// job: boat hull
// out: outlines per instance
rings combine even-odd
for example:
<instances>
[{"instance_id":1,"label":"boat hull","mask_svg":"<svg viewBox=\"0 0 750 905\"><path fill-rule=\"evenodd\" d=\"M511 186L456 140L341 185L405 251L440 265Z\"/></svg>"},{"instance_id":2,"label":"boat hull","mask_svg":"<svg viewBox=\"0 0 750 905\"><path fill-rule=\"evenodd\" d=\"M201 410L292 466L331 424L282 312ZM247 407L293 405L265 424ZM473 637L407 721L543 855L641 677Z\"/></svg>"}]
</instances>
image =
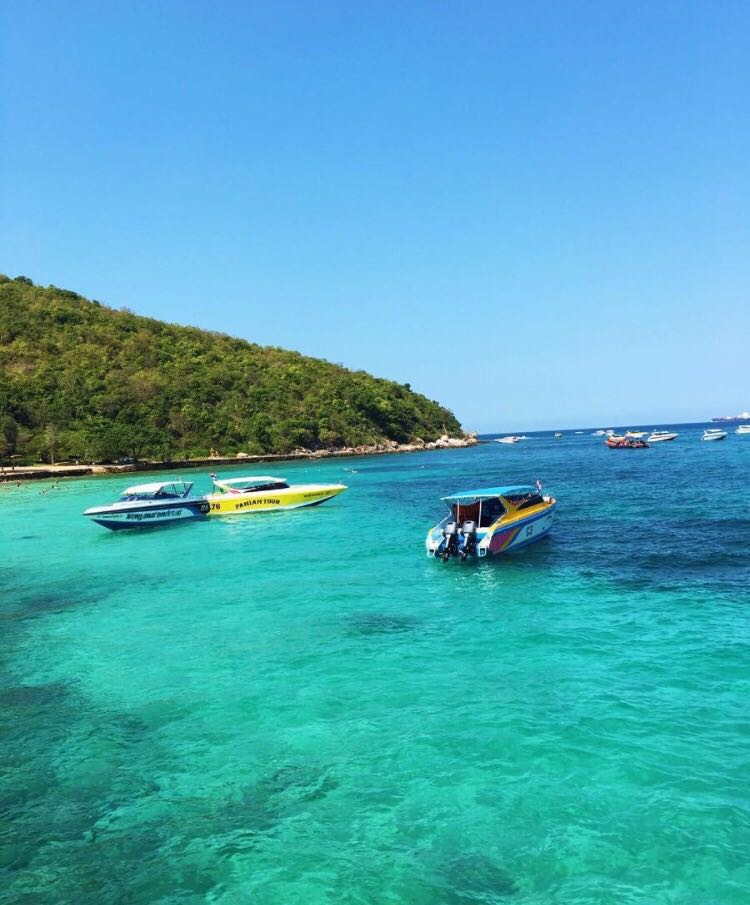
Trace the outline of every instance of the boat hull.
<instances>
[{"instance_id":1,"label":"boat hull","mask_svg":"<svg viewBox=\"0 0 750 905\"><path fill-rule=\"evenodd\" d=\"M624 436L622 437L608 437L604 444L611 449L642 449L649 448L649 443L641 439Z\"/></svg>"},{"instance_id":2,"label":"boat hull","mask_svg":"<svg viewBox=\"0 0 750 905\"><path fill-rule=\"evenodd\" d=\"M551 531L554 511L556 503L552 503L539 512L530 514L527 518L516 520L506 525L501 525L493 531L488 543L486 555L495 556L512 552L544 538Z\"/></svg>"},{"instance_id":3,"label":"boat hull","mask_svg":"<svg viewBox=\"0 0 750 905\"><path fill-rule=\"evenodd\" d=\"M136 529L149 529L191 520L202 519L208 515L209 507L207 502L201 499L182 503L178 501L170 504L145 506L98 507L85 511L84 515L99 525L113 531Z\"/></svg>"},{"instance_id":4,"label":"boat hull","mask_svg":"<svg viewBox=\"0 0 750 905\"><path fill-rule=\"evenodd\" d=\"M244 493L218 493L207 495L206 500L210 505L209 516L242 514L295 509L319 505L342 493L348 488L344 485L302 485L282 489Z\"/></svg>"}]
</instances>

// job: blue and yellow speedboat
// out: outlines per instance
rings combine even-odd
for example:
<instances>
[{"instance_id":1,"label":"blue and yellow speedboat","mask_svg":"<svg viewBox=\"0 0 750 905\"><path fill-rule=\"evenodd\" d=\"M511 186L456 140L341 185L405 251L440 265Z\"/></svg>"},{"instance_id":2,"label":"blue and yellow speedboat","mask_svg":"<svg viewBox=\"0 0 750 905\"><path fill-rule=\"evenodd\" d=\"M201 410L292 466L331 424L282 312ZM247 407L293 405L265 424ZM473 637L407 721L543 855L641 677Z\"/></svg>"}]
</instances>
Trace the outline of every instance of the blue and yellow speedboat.
<instances>
[{"instance_id":1,"label":"blue and yellow speedboat","mask_svg":"<svg viewBox=\"0 0 750 905\"><path fill-rule=\"evenodd\" d=\"M518 485L483 488L461 492L442 498L449 508L448 514L427 533L426 546L427 554L446 561L454 556L462 560L472 557L482 557L515 551L546 536L551 529L556 500L541 493L541 483L536 486Z\"/></svg>"}]
</instances>

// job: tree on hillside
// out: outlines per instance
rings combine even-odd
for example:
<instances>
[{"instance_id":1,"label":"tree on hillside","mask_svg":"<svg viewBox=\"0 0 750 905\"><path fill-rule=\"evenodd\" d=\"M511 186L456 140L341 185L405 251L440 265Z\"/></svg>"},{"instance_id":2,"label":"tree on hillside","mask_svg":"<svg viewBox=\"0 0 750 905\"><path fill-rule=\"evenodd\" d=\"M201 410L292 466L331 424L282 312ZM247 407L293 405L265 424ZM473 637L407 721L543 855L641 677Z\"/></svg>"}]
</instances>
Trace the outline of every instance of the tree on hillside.
<instances>
[{"instance_id":1,"label":"tree on hillside","mask_svg":"<svg viewBox=\"0 0 750 905\"><path fill-rule=\"evenodd\" d=\"M48 424L45 428L43 434L43 441L44 447L49 456L51 465L55 466L55 455L59 440L59 433L57 427L52 424Z\"/></svg>"}]
</instances>

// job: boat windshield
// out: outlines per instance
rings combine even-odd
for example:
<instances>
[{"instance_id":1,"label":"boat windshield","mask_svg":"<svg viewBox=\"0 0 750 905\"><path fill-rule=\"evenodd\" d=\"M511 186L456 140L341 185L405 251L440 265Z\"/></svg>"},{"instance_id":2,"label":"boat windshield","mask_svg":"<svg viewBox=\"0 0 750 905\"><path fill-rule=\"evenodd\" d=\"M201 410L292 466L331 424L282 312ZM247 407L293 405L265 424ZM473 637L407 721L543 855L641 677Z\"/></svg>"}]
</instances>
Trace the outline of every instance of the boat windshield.
<instances>
[{"instance_id":1,"label":"boat windshield","mask_svg":"<svg viewBox=\"0 0 750 905\"><path fill-rule=\"evenodd\" d=\"M240 488L234 488L236 489L240 489L244 492L257 492L271 490L285 489L289 487L289 485L286 481L280 480L271 481L260 483L251 483Z\"/></svg>"},{"instance_id":2,"label":"boat windshield","mask_svg":"<svg viewBox=\"0 0 750 905\"><path fill-rule=\"evenodd\" d=\"M186 496L192 486L192 483L180 482L170 482L166 483L159 483L139 485L126 489L121 496L121 500L152 500L177 499Z\"/></svg>"},{"instance_id":3,"label":"boat windshield","mask_svg":"<svg viewBox=\"0 0 750 905\"><path fill-rule=\"evenodd\" d=\"M516 511L524 510L540 504L544 503L544 498L538 493L533 492L521 494L507 495L506 498L514 507Z\"/></svg>"},{"instance_id":4,"label":"boat windshield","mask_svg":"<svg viewBox=\"0 0 750 905\"><path fill-rule=\"evenodd\" d=\"M236 494L241 493L250 493L274 490L286 489L290 485L283 479L277 478L270 476L255 476L257 477L222 480L214 478L214 486L218 491Z\"/></svg>"},{"instance_id":5,"label":"boat windshield","mask_svg":"<svg viewBox=\"0 0 750 905\"><path fill-rule=\"evenodd\" d=\"M474 502L458 503L451 504L451 512L459 525L467 521L474 521L478 527L489 527L506 514L507 510L500 499L496 497L488 497Z\"/></svg>"}]
</instances>

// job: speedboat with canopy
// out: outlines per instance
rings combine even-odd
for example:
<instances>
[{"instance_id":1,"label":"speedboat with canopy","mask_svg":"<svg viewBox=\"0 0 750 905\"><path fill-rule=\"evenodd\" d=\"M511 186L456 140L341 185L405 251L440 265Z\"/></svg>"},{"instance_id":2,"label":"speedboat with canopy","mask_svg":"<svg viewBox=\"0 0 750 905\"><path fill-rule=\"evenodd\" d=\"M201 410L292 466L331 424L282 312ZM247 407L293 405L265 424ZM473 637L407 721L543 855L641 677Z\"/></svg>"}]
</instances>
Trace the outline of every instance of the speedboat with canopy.
<instances>
[{"instance_id":1,"label":"speedboat with canopy","mask_svg":"<svg viewBox=\"0 0 750 905\"><path fill-rule=\"evenodd\" d=\"M727 432L720 429L711 428L713 429L705 429L701 439L703 441L713 441L724 440L727 436Z\"/></svg>"},{"instance_id":2,"label":"speedboat with canopy","mask_svg":"<svg viewBox=\"0 0 750 905\"><path fill-rule=\"evenodd\" d=\"M535 486L515 485L483 488L456 493L441 499L449 507L446 516L428 531L426 539L427 555L446 561L453 557L464 560L470 557L480 558L514 551L546 536L551 529L556 500L548 495L542 495L540 482Z\"/></svg>"},{"instance_id":3,"label":"speedboat with canopy","mask_svg":"<svg viewBox=\"0 0 750 905\"><path fill-rule=\"evenodd\" d=\"M132 486L123 491L119 499L110 505L92 507L85 510L83 514L98 524L111 530L158 527L182 521L205 517L209 511L209 504L204 498L191 495L193 483L175 479Z\"/></svg>"},{"instance_id":4,"label":"speedboat with canopy","mask_svg":"<svg viewBox=\"0 0 750 905\"><path fill-rule=\"evenodd\" d=\"M347 486L342 484L307 484L291 485L283 478L266 475L220 479L212 473L213 492L207 495L206 499L210 507L209 514L214 515L238 514L252 512L294 509L318 505L347 490Z\"/></svg>"},{"instance_id":5,"label":"speedboat with canopy","mask_svg":"<svg viewBox=\"0 0 750 905\"><path fill-rule=\"evenodd\" d=\"M677 433L663 430L653 430L648 438L648 443L653 444L651 443L672 441L677 438L678 434Z\"/></svg>"}]
</instances>

